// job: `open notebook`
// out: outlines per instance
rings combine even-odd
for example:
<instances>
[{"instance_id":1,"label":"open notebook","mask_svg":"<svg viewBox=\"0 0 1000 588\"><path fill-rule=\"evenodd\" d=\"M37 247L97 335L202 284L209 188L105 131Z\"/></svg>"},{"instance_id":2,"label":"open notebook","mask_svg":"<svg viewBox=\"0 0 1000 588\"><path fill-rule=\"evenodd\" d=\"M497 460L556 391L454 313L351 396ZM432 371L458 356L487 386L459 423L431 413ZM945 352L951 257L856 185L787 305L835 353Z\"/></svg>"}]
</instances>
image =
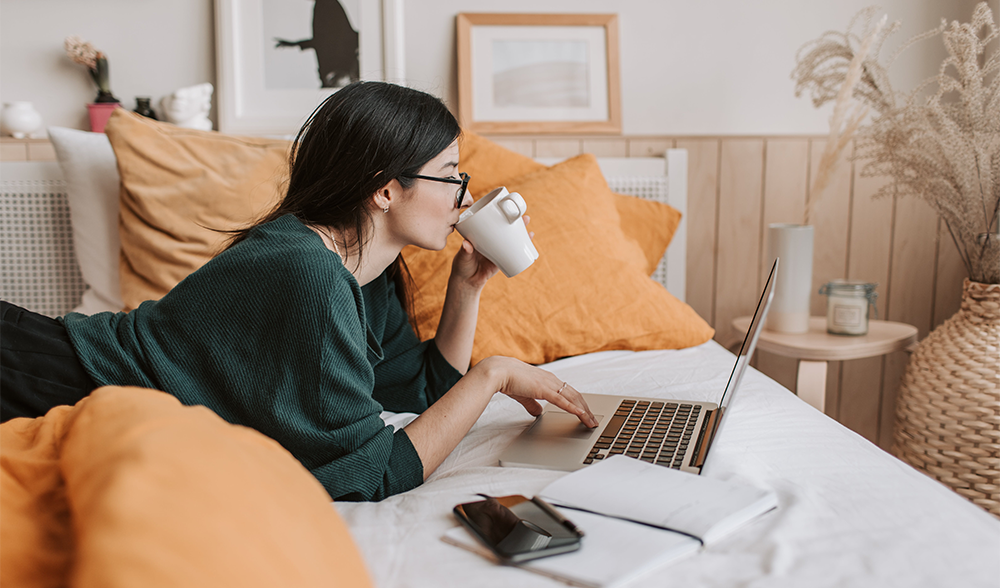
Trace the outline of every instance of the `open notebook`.
<instances>
[{"instance_id":1,"label":"open notebook","mask_svg":"<svg viewBox=\"0 0 1000 588\"><path fill-rule=\"evenodd\" d=\"M616 456L563 477L543 489L540 495L585 533L579 551L534 560L518 565L524 569L576 585L600 588L619 586L677 559L697 552L702 545L709 545L776 507L777 498L774 492L743 484L719 480L661 467L623 456ZM490 552L461 526L445 533L444 541L494 559Z\"/></svg>"}]
</instances>

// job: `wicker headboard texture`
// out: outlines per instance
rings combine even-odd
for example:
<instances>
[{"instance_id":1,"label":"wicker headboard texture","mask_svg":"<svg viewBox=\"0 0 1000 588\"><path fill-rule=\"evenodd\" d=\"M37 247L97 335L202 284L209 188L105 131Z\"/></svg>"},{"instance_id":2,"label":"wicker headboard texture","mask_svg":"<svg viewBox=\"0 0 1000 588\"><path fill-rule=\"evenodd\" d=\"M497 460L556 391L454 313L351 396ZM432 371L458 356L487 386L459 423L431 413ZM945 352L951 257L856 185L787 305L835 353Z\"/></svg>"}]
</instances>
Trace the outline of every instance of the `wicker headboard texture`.
<instances>
[{"instance_id":1,"label":"wicker headboard texture","mask_svg":"<svg viewBox=\"0 0 1000 588\"><path fill-rule=\"evenodd\" d=\"M73 244L73 231L64 183L58 162L3 162L0 177L0 298L12 303L49 316L62 316L77 306L86 287L77 262Z\"/></svg>"}]
</instances>

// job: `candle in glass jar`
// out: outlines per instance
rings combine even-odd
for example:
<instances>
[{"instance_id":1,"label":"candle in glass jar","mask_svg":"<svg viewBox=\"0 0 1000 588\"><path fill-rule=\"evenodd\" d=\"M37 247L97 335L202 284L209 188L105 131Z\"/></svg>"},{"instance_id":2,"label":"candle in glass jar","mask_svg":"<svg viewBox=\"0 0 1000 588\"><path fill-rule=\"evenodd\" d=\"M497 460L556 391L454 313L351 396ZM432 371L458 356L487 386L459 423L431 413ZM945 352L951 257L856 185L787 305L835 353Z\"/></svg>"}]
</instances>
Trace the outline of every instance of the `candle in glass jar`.
<instances>
[{"instance_id":1,"label":"candle in glass jar","mask_svg":"<svg viewBox=\"0 0 1000 588\"><path fill-rule=\"evenodd\" d=\"M829 333L847 335L865 335L868 331L868 307L873 304L878 294L874 291L878 285L861 281L835 280L822 287L819 293L828 295L827 312L827 329Z\"/></svg>"}]
</instances>

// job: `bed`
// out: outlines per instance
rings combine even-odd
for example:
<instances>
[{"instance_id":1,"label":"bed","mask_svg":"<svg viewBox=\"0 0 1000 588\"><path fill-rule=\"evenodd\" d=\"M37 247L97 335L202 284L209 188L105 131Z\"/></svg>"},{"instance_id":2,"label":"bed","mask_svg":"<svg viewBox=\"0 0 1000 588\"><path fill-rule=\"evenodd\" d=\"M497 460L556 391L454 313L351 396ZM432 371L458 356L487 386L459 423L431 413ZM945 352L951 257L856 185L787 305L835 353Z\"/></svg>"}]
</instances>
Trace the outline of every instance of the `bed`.
<instances>
[{"instance_id":1,"label":"bed","mask_svg":"<svg viewBox=\"0 0 1000 588\"><path fill-rule=\"evenodd\" d=\"M751 368L710 457L704 475L762 486L778 493L779 508L697 554L655 570L629 586L1000 586L1000 521L814 409L774 381ZM248 473L271 493L250 492L235 512L220 501L201 513L189 536L154 531L162 521L143 520L147 552L171 553L179 541L192 541L203 548L199 563L183 578L186 585L211 585L210 578L272 579L257 568L279 561L274 536L300 547L305 537L338 553L293 560L300 571L322 558L332 585L366 585L367 579L348 570L352 561L366 569L370 583L381 588L459 586L561 586L557 581L511 567L503 567L440 540L456 524L450 508L481 493L533 495L563 473L541 470L498 467L498 454L532 421L520 405L498 394L464 440L421 487L376 503L328 503L315 495L285 461L281 473ZM547 328L560 329L560 313L576 312L555 336L547 330L512 352L549 369L584 392L717 401L735 360L686 309L683 300L682 217L656 206L574 192L572 201L560 201L554 210L560 215L599 210L615 221L604 227L597 218L575 238L569 255L589 254L587 268L615 277L607 282L628 294L615 302L596 289L593 301L582 295L572 308L541 308ZM185 243L160 243L123 231L121 244L86 242L72 231L89 234L78 218L89 218L86 227L118 224L117 216L153 214L141 224L163 222L181 208L196 216L206 212L175 200L134 205L144 187L124 178L108 178L108 158L117 156L123 175L131 172L121 161L138 141L110 149L105 138L83 134L74 153L66 141L56 141L62 167L38 166L4 169L4 247L13 252L11 227L24 225L9 211L27 199L9 182L44 182L33 198L49 201L56 218L70 217L61 237L44 237L46 251L61 249L54 269L76 293L40 309L56 315L84 305L133 305L199 262L193 254L152 275L133 254L142 247L189 251L198 238L197 228L174 227L173 237L190 230ZM497 151L486 143L476 143L507 176L479 169L474 194L492 184L519 187L527 193L541 185L601 184L593 174L603 171L613 192L628 192L628 185L661 186L649 200L672 202L683 212L683 172L669 167L684 160L680 151L658 162L664 173L610 171L613 163L584 158L571 163L539 162ZM230 549L217 557L219 538L201 531L227 525L227 517L268 522L256 531L272 538L245 548L251 530L225 536ZM484 302L480 323L501 323L495 309L527 296L511 281L500 281ZM280 162L284 146L263 140L226 139L244 157ZM474 359L512 348L508 330L478 332ZM427 290L447 276L438 258L407 260ZM618 223L637 245L621 244L605 258L582 241L615 234ZM670 235L651 242L630 226L652 217L655 224L672 224ZM221 147L197 144L175 152L158 145L156 168L167 168L166 159ZM148 147L170 132L130 116ZM425 337L433 334L435 299L417 301ZM352 545L323 541L323 530L343 524ZM597 310L616 319L578 334L581 315L600 324ZM274 510L294 504L310 504L315 517ZM404 426L414 415L385 413L383 417L391 426ZM539 200L533 227L541 235L548 212ZM198 487L199 480L189 476L175 482L184 494ZM307 577L278 574L289 585L313 585ZM648 323L691 323L669 331L648 329ZM161 407L162 399L154 399L153 411L193 411L193 407ZM52 290L36 283L24 288L52 299ZM121 248L122 266L108 261L106 251ZM216 490L242 473L206 482ZM248 206L212 212L231 219ZM148 188L164 180L148 173L141 178ZM123 567L121 555L103 560L109 568ZM246 180L259 187L274 179L267 175ZM556 243L538 249L556 258ZM12 545L7 521L1 545ZM288 479L288 496L280 484L259 482ZM15 283L4 274L4 297ZM215 546L198 539L199 533L215 538ZM215 141L219 138L194 134L197 141ZM754 304L757 292L747 292L748 304ZM81 165L69 178L58 174ZM5 258L3 272L17 265ZM281 448L269 447L274 461ZM91 191L81 203L82 186ZM654 273L668 288L649 278ZM237 194L247 186L230 186Z\"/></svg>"},{"instance_id":2,"label":"bed","mask_svg":"<svg viewBox=\"0 0 1000 588\"><path fill-rule=\"evenodd\" d=\"M637 586L996 586L1000 580L1000 527L993 517L814 409L759 372L750 369L725 427L714 445L704 475L749 483L776 491L780 508L694 556L668 565L628 584ZM377 504L335 504L347 523L378 587L463 586L557 586L561 583L521 570L493 565L481 557L440 541L440 536L456 524L449 511L453 505L473 499L476 493L533 495L563 473L498 467L498 454L531 421L514 403L498 397L454 452L423 486ZM561 360L546 366L584 392L716 400L732 367L733 355L713 341L690 349L662 351L609 351Z\"/></svg>"}]
</instances>

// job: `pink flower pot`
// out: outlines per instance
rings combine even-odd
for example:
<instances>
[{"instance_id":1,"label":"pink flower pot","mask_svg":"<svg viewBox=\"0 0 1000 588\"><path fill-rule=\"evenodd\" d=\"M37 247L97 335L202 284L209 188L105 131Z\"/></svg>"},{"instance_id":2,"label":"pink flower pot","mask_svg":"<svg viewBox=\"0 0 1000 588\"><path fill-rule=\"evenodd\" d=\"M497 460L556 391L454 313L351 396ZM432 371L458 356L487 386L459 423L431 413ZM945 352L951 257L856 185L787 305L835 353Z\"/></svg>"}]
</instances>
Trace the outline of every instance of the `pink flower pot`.
<instances>
[{"instance_id":1,"label":"pink flower pot","mask_svg":"<svg viewBox=\"0 0 1000 588\"><path fill-rule=\"evenodd\" d=\"M106 125L112 113L115 109L120 107L120 103L115 102L111 103L91 103L87 104L91 127L91 131L99 133L104 131Z\"/></svg>"}]
</instances>

